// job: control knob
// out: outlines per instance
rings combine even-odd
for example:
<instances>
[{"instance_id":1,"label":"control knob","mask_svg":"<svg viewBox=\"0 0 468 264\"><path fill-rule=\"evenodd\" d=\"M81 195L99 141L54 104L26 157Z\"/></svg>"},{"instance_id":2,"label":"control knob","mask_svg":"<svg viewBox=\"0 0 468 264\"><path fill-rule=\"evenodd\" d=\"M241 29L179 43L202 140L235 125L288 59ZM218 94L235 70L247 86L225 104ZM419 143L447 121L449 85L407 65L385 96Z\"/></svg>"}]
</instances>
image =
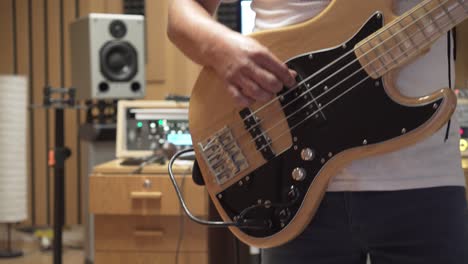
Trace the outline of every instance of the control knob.
<instances>
[{"instance_id":1,"label":"control knob","mask_svg":"<svg viewBox=\"0 0 468 264\"><path fill-rule=\"evenodd\" d=\"M301 156L302 160L306 161L310 161L314 159L315 158L315 154L313 150L309 148L305 148L301 150Z\"/></svg>"},{"instance_id":2,"label":"control knob","mask_svg":"<svg viewBox=\"0 0 468 264\"><path fill-rule=\"evenodd\" d=\"M305 169L300 167L296 167L292 172L292 178L296 181L303 181L306 177L307 174Z\"/></svg>"}]
</instances>

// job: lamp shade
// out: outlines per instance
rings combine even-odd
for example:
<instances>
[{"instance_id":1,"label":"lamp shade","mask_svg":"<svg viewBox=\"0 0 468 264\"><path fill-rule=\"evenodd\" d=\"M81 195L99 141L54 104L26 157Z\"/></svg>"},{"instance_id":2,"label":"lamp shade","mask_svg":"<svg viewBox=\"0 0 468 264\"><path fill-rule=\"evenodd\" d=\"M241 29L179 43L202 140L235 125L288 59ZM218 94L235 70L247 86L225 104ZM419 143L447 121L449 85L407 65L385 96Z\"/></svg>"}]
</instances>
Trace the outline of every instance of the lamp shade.
<instances>
[{"instance_id":1,"label":"lamp shade","mask_svg":"<svg viewBox=\"0 0 468 264\"><path fill-rule=\"evenodd\" d=\"M24 221L27 217L27 146L26 142L27 136L27 120L28 112L27 108L28 94L27 78L22 76L0 75L0 223L10 223Z\"/></svg>"}]
</instances>

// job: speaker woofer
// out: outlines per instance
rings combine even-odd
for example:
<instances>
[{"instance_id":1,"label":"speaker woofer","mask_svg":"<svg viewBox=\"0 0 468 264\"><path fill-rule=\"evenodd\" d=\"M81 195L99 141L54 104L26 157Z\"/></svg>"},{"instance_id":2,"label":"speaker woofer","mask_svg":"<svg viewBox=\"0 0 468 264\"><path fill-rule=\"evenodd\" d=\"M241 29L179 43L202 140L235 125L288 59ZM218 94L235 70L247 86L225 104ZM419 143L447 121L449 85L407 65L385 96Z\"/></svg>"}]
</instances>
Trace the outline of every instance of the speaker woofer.
<instances>
[{"instance_id":1,"label":"speaker woofer","mask_svg":"<svg viewBox=\"0 0 468 264\"><path fill-rule=\"evenodd\" d=\"M113 40L108 42L101 48L100 53L100 63L101 71L105 78L111 81L118 82L125 82L131 80L137 74L138 70L138 61L136 49L129 43L124 41Z\"/></svg>"}]
</instances>

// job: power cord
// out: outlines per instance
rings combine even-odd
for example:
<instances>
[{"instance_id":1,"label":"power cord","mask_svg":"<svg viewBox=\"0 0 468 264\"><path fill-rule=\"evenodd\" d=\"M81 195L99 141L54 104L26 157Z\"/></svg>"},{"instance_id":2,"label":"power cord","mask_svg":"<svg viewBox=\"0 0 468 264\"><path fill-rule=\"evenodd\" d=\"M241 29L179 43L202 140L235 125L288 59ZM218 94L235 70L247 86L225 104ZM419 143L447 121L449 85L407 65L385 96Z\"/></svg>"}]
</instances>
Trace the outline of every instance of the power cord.
<instances>
[{"instance_id":1,"label":"power cord","mask_svg":"<svg viewBox=\"0 0 468 264\"><path fill-rule=\"evenodd\" d=\"M140 174L144 168L145 167L148 165L164 159L164 157L158 154L156 154L150 156L138 165L138 167L129 174L133 175L136 174Z\"/></svg>"},{"instance_id":2,"label":"power cord","mask_svg":"<svg viewBox=\"0 0 468 264\"><path fill-rule=\"evenodd\" d=\"M131 172L131 175L141 173L145 166L146 166L155 162L158 162L162 164L167 160L168 160L173 157L176 152L177 148L174 144L167 142L165 142L159 149L155 150L153 154L145 159L144 161L139 164L138 168Z\"/></svg>"}]
</instances>

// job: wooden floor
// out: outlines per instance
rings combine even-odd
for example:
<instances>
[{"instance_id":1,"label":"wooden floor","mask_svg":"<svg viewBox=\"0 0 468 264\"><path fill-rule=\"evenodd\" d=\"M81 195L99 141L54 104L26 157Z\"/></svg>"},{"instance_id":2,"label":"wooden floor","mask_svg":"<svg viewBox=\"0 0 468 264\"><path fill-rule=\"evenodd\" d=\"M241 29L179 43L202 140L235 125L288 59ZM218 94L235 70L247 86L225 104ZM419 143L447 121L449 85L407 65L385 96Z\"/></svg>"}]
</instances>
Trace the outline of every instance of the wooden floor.
<instances>
[{"instance_id":1,"label":"wooden floor","mask_svg":"<svg viewBox=\"0 0 468 264\"><path fill-rule=\"evenodd\" d=\"M40 250L40 246L39 239L30 233L17 232L13 232L13 237L15 241L13 248L21 250L25 254L21 257L13 258L0 258L0 264L53 264L53 254L52 250L48 250L44 251ZM85 264L84 260L85 258L83 249L83 228L76 228L65 230L63 234L63 246L64 244L62 263L65 264ZM5 247L4 241L0 241L0 249L6 248Z\"/></svg>"},{"instance_id":2,"label":"wooden floor","mask_svg":"<svg viewBox=\"0 0 468 264\"><path fill-rule=\"evenodd\" d=\"M52 264L53 262L52 256L52 252L41 252L38 250L34 251L24 251L25 256L21 257L8 259L0 259L0 264ZM65 250L63 255L63 259L62 264L84 264L84 254L82 250Z\"/></svg>"}]
</instances>

